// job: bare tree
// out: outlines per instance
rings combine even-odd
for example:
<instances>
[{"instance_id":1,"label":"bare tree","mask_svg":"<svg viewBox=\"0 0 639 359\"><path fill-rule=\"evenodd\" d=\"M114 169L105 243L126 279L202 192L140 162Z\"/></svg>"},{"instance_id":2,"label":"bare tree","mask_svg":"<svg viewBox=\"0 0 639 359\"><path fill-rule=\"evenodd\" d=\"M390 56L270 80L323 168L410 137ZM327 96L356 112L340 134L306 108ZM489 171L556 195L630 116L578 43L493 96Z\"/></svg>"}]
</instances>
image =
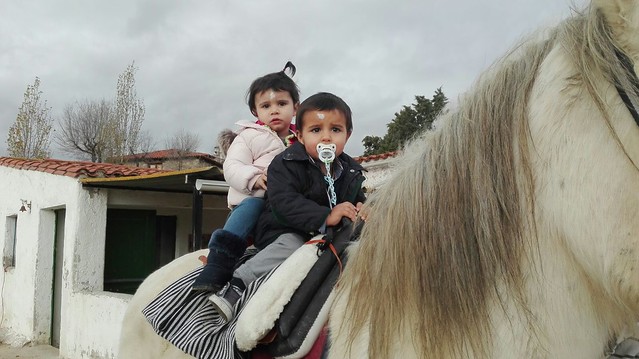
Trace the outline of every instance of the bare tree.
<instances>
[{"instance_id":1,"label":"bare tree","mask_svg":"<svg viewBox=\"0 0 639 359\"><path fill-rule=\"evenodd\" d=\"M37 76L32 86L28 85L24 95L24 99L22 104L19 109L15 123L9 129L7 141L9 155L14 157L31 158L45 158L49 156L50 132L52 128L52 120L50 116L50 108L46 106L46 100L42 101L41 98L42 91L39 90L40 80Z\"/></svg>"},{"instance_id":2,"label":"bare tree","mask_svg":"<svg viewBox=\"0 0 639 359\"><path fill-rule=\"evenodd\" d=\"M137 92L135 86L135 73L137 70L133 62L118 76L117 88L117 92L115 104L115 120L112 124L113 139L112 152L109 157L116 162L122 162L123 156L133 154L139 150L140 142L140 132L145 113L145 107L143 101L137 97Z\"/></svg>"},{"instance_id":3,"label":"bare tree","mask_svg":"<svg viewBox=\"0 0 639 359\"><path fill-rule=\"evenodd\" d=\"M93 162L102 162L109 151L112 140L111 123L114 119L114 108L112 103L103 99L100 101L94 101L86 100L82 102L78 102L66 106L59 124L59 131L55 137L56 142L64 152L80 159L89 159Z\"/></svg>"},{"instance_id":4,"label":"bare tree","mask_svg":"<svg viewBox=\"0 0 639 359\"><path fill-rule=\"evenodd\" d=\"M138 137L138 151L142 153L147 153L153 151L154 151L155 147L156 147L156 143L154 139L150 133L146 130L143 130L139 132Z\"/></svg>"},{"instance_id":5,"label":"bare tree","mask_svg":"<svg viewBox=\"0 0 639 359\"><path fill-rule=\"evenodd\" d=\"M174 149L183 153L193 152L197 150L200 145L200 140L199 135L188 132L183 129L179 129L172 137L166 139L165 143L166 147L170 149Z\"/></svg>"},{"instance_id":6,"label":"bare tree","mask_svg":"<svg viewBox=\"0 0 639 359\"><path fill-rule=\"evenodd\" d=\"M155 145L155 141L149 132L145 130L141 130L138 136L138 151L134 156L130 156L128 161L133 161L135 166L139 167L143 163L147 163L148 157L149 159L150 152L154 151Z\"/></svg>"},{"instance_id":7,"label":"bare tree","mask_svg":"<svg viewBox=\"0 0 639 359\"><path fill-rule=\"evenodd\" d=\"M165 141L166 148L173 150L175 153L176 160L178 161L178 169L182 169L182 163L187 154L196 151L200 145L200 140L199 135L188 132L183 129L181 129Z\"/></svg>"}]
</instances>

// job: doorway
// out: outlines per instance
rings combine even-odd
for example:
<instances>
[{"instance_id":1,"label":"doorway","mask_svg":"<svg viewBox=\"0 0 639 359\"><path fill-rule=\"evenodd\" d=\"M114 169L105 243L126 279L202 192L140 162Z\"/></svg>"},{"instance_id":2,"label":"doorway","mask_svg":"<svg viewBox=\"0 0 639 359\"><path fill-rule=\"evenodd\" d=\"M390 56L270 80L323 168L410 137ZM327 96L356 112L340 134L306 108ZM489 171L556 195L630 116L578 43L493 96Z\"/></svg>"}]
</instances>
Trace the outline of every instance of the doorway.
<instances>
[{"instance_id":1,"label":"doorway","mask_svg":"<svg viewBox=\"0 0 639 359\"><path fill-rule=\"evenodd\" d=\"M64 243L65 221L66 213L65 209L55 210L55 233L54 237L53 284L52 309L51 334L51 345L59 349L60 343L61 309L62 293L62 277L63 255Z\"/></svg>"}]
</instances>

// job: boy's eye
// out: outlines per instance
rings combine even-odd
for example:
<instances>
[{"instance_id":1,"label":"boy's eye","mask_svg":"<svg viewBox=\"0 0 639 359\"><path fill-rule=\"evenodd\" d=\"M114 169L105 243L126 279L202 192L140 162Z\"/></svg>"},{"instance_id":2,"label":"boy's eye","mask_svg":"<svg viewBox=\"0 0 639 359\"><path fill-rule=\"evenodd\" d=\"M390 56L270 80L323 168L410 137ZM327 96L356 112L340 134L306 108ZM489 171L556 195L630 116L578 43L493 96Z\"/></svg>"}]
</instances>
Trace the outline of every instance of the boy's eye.
<instances>
[{"instance_id":1,"label":"boy's eye","mask_svg":"<svg viewBox=\"0 0 639 359\"><path fill-rule=\"evenodd\" d=\"M261 108L268 108L269 106L269 104L263 104L262 103Z\"/></svg>"},{"instance_id":2,"label":"boy's eye","mask_svg":"<svg viewBox=\"0 0 639 359\"><path fill-rule=\"evenodd\" d=\"M289 103L286 101L282 101L278 103L280 107L281 106L285 106Z\"/></svg>"},{"instance_id":3,"label":"boy's eye","mask_svg":"<svg viewBox=\"0 0 639 359\"><path fill-rule=\"evenodd\" d=\"M334 132L341 132L342 130L342 129L338 127L335 127L331 130Z\"/></svg>"},{"instance_id":4,"label":"boy's eye","mask_svg":"<svg viewBox=\"0 0 639 359\"><path fill-rule=\"evenodd\" d=\"M320 131L320 129L318 128L313 128L309 130L311 131L309 132L316 133Z\"/></svg>"}]
</instances>

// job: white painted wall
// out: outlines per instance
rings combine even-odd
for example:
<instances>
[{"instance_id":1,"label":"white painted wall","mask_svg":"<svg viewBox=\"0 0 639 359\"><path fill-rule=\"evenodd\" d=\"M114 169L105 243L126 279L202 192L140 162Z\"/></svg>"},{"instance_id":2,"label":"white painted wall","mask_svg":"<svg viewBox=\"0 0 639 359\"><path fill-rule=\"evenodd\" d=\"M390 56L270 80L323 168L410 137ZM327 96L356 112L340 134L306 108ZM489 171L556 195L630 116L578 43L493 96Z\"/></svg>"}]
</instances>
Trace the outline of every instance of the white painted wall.
<instances>
[{"instance_id":1,"label":"white painted wall","mask_svg":"<svg viewBox=\"0 0 639 359\"><path fill-rule=\"evenodd\" d=\"M4 268L2 275L2 319L0 329L0 339L5 342L18 345L28 342L42 343L48 341L50 337L51 308L51 287L53 272L54 215L52 209L62 207L65 203L73 204L80 185L73 179L32 171L22 171L0 166L0 176L2 183L0 190L0 233L6 234L7 216L17 215L16 267ZM26 212L18 212L22 204L21 198L31 202L31 210ZM0 246L5 247L6 235L0 237Z\"/></svg>"},{"instance_id":2,"label":"white painted wall","mask_svg":"<svg viewBox=\"0 0 639 359\"><path fill-rule=\"evenodd\" d=\"M66 208L66 216L64 224L60 336L60 358L115 358L118 346L121 322L131 295L103 292L103 280L107 208L123 208L156 209L159 215L177 215L177 232L176 255L187 253L188 235L191 231L191 212L192 196L188 194L160 194L153 192L95 189L83 189L77 179L34 171L21 170L0 166L0 235L0 246L5 247L7 216L17 216L16 266L5 270L2 274L0 341L14 345L23 345L27 343L49 343L51 339L51 325L55 227L55 209ZM206 195L204 200L203 233L209 233L215 228L222 226L228 212L225 195L214 196ZM31 212L18 212L24 198L31 202Z\"/></svg>"},{"instance_id":3,"label":"white painted wall","mask_svg":"<svg viewBox=\"0 0 639 359\"><path fill-rule=\"evenodd\" d=\"M368 171L364 173L366 179L363 184L364 187L368 189L369 193L374 190L380 187L385 181L392 171L393 162L397 159L393 157L381 160L366 162L361 165Z\"/></svg>"}]
</instances>

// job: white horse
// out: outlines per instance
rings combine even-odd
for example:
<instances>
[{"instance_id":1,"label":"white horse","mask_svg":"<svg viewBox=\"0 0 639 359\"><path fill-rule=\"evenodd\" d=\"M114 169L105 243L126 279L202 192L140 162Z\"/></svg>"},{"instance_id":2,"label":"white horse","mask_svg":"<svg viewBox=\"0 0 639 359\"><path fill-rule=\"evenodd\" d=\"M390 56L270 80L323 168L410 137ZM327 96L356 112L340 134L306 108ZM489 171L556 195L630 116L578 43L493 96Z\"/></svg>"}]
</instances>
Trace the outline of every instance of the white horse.
<instances>
[{"instance_id":1,"label":"white horse","mask_svg":"<svg viewBox=\"0 0 639 359\"><path fill-rule=\"evenodd\" d=\"M202 265L198 257L207 255L208 250L200 250L185 255L178 258L149 275L140 286L129 303L124 318L121 331L120 344L117 359L126 359L152 358L157 359L184 359L193 358L156 334L143 315L142 310L165 288L185 274Z\"/></svg>"},{"instance_id":2,"label":"white horse","mask_svg":"<svg viewBox=\"0 0 639 359\"><path fill-rule=\"evenodd\" d=\"M615 86L615 78L627 94L629 104L639 105L638 95L616 53L623 52L635 65L639 64L639 0L594 0L588 9L563 22L542 40L531 40L495 64L460 101L458 108L444 116L433 131L409 144L387 184L370 197L371 211L358 244L351 248L349 262L341 278L330 321L332 345L329 358L601 358L607 345L623 328L635 326L639 315L639 128Z\"/></svg>"},{"instance_id":3,"label":"white horse","mask_svg":"<svg viewBox=\"0 0 639 359\"><path fill-rule=\"evenodd\" d=\"M556 26L543 40L531 39L491 67L461 99L459 105L437 122L435 130L414 141L399 159L390 181L370 197L370 213L359 243L351 248L349 261L340 281L330 321L331 337L330 358L604 358L604 351L622 330L633 327L639 315L639 206L639 129L614 84L618 82L630 105L639 105L639 97L616 53L624 54L635 64L639 63L639 0L594 0L589 8ZM124 320L119 359L138 358L141 351L154 358L189 358L155 334L139 311L170 283L200 264L197 253L180 258L150 276L134 296Z\"/></svg>"}]
</instances>

